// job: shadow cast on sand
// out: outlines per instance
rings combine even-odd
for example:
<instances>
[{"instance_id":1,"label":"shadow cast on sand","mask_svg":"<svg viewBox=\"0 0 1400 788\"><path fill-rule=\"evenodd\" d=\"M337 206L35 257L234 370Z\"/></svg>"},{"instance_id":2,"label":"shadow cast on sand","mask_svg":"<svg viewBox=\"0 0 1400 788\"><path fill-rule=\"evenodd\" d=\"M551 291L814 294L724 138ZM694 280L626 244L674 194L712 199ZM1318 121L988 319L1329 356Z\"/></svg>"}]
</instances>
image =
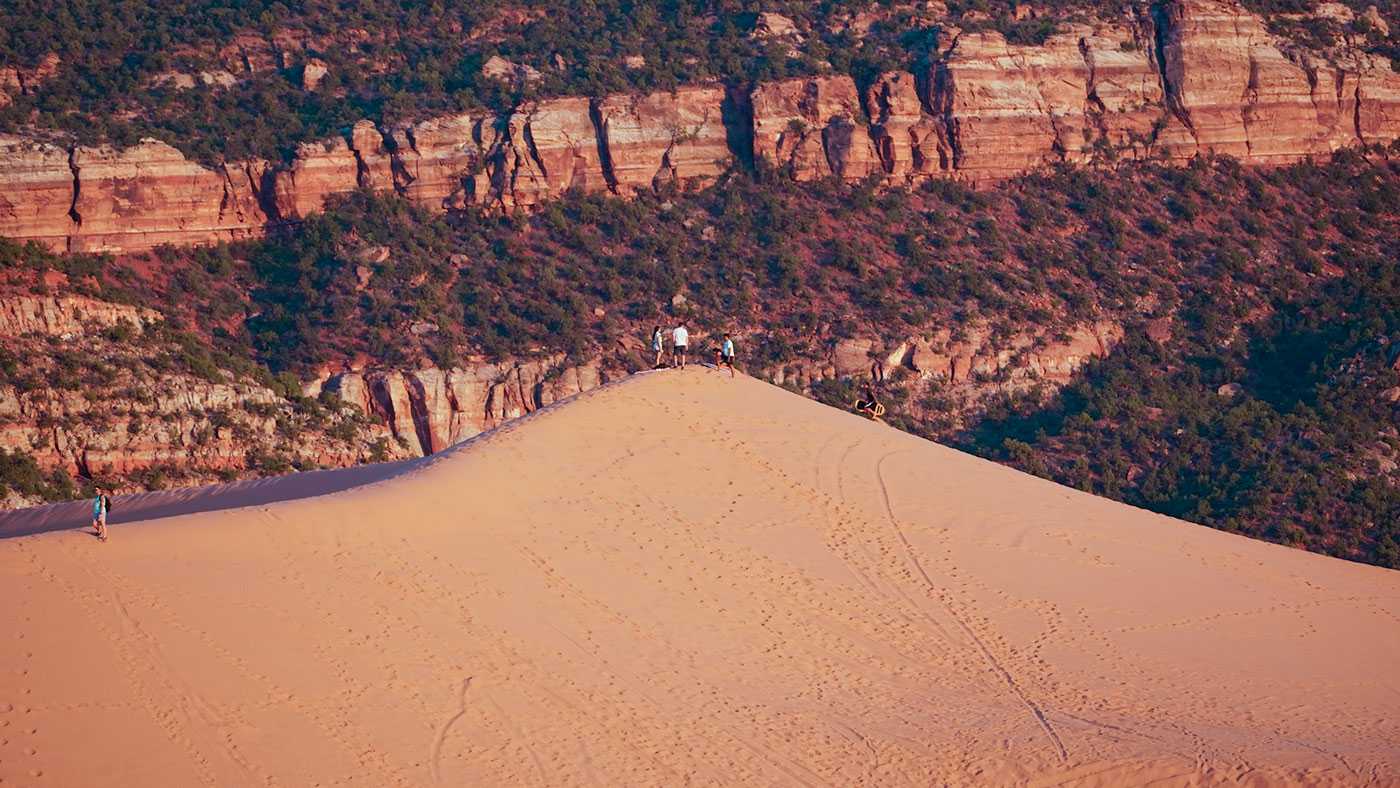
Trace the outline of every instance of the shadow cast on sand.
<instances>
[{"instance_id":1,"label":"shadow cast on sand","mask_svg":"<svg viewBox=\"0 0 1400 788\"><path fill-rule=\"evenodd\" d=\"M421 460L414 459L347 468L312 471L277 477L119 496L114 497L108 526L195 513L261 505L287 500L325 495L385 479L398 474ZM0 539L63 530L91 527L92 500L84 499L0 513Z\"/></svg>"}]
</instances>

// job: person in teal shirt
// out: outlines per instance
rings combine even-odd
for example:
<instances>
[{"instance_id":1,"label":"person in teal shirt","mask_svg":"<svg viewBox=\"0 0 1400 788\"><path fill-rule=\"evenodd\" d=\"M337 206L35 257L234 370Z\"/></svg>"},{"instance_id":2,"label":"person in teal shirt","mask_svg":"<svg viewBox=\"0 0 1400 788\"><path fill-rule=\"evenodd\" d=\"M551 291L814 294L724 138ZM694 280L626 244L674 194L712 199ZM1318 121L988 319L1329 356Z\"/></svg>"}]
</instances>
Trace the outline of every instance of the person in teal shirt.
<instances>
[{"instance_id":1,"label":"person in teal shirt","mask_svg":"<svg viewBox=\"0 0 1400 788\"><path fill-rule=\"evenodd\" d=\"M735 376L735 346L733 341L729 334L725 332L720 351L720 357L719 362L720 366L728 366L732 378Z\"/></svg>"},{"instance_id":2,"label":"person in teal shirt","mask_svg":"<svg viewBox=\"0 0 1400 788\"><path fill-rule=\"evenodd\" d=\"M99 540L107 541L107 518L110 507L110 499L103 490L98 489L93 504L93 525Z\"/></svg>"}]
</instances>

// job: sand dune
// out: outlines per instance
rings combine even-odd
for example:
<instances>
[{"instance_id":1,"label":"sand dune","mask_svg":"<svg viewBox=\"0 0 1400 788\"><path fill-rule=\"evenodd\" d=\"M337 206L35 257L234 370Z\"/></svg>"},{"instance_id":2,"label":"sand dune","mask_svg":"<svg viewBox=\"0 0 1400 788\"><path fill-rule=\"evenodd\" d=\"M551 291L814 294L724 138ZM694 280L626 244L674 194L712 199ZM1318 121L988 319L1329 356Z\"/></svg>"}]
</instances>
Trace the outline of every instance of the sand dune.
<instances>
[{"instance_id":1,"label":"sand dune","mask_svg":"<svg viewBox=\"0 0 1400 788\"><path fill-rule=\"evenodd\" d=\"M1068 490L807 401L757 381L694 370L637 376L366 485L321 496L118 526L106 545L77 530L0 540L0 776L6 785L278 785L282 786L1112 784L1400 783L1400 574L1237 538Z\"/></svg>"}]
</instances>

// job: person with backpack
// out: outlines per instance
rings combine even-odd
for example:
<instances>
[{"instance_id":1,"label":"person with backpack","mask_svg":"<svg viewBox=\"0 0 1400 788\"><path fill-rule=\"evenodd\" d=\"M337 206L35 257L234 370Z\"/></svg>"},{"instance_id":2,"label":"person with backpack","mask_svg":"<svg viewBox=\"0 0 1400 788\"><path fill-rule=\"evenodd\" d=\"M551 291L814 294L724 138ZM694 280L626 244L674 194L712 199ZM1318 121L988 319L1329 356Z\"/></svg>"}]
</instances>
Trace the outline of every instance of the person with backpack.
<instances>
[{"instance_id":1,"label":"person with backpack","mask_svg":"<svg viewBox=\"0 0 1400 788\"><path fill-rule=\"evenodd\" d=\"M654 327L651 338L651 347L655 354L654 369L659 369L663 366L664 344L664 337L662 327L658 325Z\"/></svg>"},{"instance_id":2,"label":"person with backpack","mask_svg":"<svg viewBox=\"0 0 1400 788\"><path fill-rule=\"evenodd\" d=\"M99 487L93 503L93 525L100 540L107 541L107 520L111 505L111 498Z\"/></svg>"},{"instance_id":3,"label":"person with backpack","mask_svg":"<svg viewBox=\"0 0 1400 788\"><path fill-rule=\"evenodd\" d=\"M686 355L688 348L689 334L684 320L673 331L673 362L672 366L682 368L686 367Z\"/></svg>"}]
</instances>

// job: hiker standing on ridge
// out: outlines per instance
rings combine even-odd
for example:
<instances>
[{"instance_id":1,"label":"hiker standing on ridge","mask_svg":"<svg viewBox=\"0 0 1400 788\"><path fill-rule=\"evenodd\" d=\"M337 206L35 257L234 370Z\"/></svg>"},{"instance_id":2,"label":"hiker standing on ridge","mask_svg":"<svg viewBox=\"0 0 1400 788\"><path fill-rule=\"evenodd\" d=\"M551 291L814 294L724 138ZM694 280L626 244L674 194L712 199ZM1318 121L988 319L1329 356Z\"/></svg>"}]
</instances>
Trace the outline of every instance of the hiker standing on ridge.
<instances>
[{"instance_id":1,"label":"hiker standing on ridge","mask_svg":"<svg viewBox=\"0 0 1400 788\"><path fill-rule=\"evenodd\" d=\"M660 369L663 365L664 343L662 326L658 325L654 327L651 338L651 347L655 354L655 359L653 369Z\"/></svg>"},{"instance_id":2,"label":"hiker standing on ridge","mask_svg":"<svg viewBox=\"0 0 1400 788\"><path fill-rule=\"evenodd\" d=\"M673 367L685 368L686 362L686 355L688 348L689 334L684 320L673 330Z\"/></svg>"},{"instance_id":3,"label":"hiker standing on ridge","mask_svg":"<svg viewBox=\"0 0 1400 788\"><path fill-rule=\"evenodd\" d=\"M723 336L723 341L718 354L717 369L724 366L728 367L730 372L731 378L735 377L735 348L733 340L727 332Z\"/></svg>"},{"instance_id":4,"label":"hiker standing on ridge","mask_svg":"<svg viewBox=\"0 0 1400 788\"><path fill-rule=\"evenodd\" d=\"M93 525L99 539L105 542L108 538L106 524L108 513L110 509L110 499L101 488L98 488L93 504Z\"/></svg>"}]
</instances>

